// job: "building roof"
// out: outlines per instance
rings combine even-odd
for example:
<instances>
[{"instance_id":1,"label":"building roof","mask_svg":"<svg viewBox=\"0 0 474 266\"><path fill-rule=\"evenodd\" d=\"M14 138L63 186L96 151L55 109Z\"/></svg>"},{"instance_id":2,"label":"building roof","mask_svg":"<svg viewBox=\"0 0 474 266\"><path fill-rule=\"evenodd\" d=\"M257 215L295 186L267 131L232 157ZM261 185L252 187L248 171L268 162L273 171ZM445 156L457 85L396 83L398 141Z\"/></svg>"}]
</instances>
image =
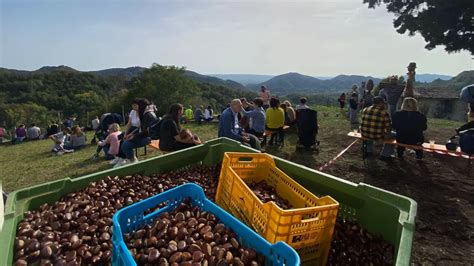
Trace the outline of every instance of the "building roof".
<instances>
[{"instance_id":1,"label":"building roof","mask_svg":"<svg viewBox=\"0 0 474 266\"><path fill-rule=\"evenodd\" d=\"M432 88L416 87L414 89L414 97L424 99L422 98L441 99L459 99L459 92L455 90L447 88L436 87Z\"/></svg>"}]
</instances>

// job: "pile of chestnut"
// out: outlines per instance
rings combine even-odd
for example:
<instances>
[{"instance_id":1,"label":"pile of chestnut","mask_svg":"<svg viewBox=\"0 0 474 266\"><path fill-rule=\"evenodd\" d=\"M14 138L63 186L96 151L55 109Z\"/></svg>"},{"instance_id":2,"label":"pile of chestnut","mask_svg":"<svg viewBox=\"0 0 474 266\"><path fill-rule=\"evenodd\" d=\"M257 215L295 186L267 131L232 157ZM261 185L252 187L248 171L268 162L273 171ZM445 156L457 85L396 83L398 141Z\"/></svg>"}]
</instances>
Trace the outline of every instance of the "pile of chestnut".
<instances>
[{"instance_id":1,"label":"pile of chestnut","mask_svg":"<svg viewBox=\"0 0 474 266\"><path fill-rule=\"evenodd\" d=\"M58 201L52 204L43 204L39 208L25 213L23 220L19 222L16 235L14 261L15 265L39 264L44 265L72 265L95 264L110 264L112 247L111 243L112 229L112 216L119 209L185 183L194 182L201 186L208 198L214 199L216 191L220 167L195 166L152 176L139 175L120 177L107 177L97 182L93 182L83 190L67 194Z\"/></svg>"},{"instance_id":2,"label":"pile of chestnut","mask_svg":"<svg viewBox=\"0 0 474 266\"><path fill-rule=\"evenodd\" d=\"M146 176L140 174L122 177L107 177L91 184L82 190L68 194L53 204L43 204L37 209L26 212L23 220L19 222L16 235L14 261L15 265L72 265L97 264L106 265L111 263L112 216L119 209L185 183L193 182L201 186L210 200L215 199L220 167L194 166L155 175ZM180 262L185 265L201 263L211 265L223 265L231 263L235 265L257 265L263 263L262 259L254 250L242 248L236 236L221 224L210 214L192 208L177 211L152 224L149 230L161 228L159 223L168 220L166 235L150 235L146 228L137 235L126 236L127 244L139 264L165 264L163 258L171 265ZM369 233L354 222L338 219L336 225L327 265L360 264L387 265L393 263L394 247L380 237ZM257 196L264 201L273 200L284 209L291 209L291 205L285 200L280 198L274 189L263 183L261 184L249 184ZM204 254L201 261L200 253L193 254L199 250ZM136 239L145 232L140 241ZM186 230L188 235L181 239ZM194 219L197 223L193 231ZM178 219L184 223L179 226ZM178 249L173 253L175 245ZM177 251L179 255L173 256Z\"/></svg>"},{"instance_id":3,"label":"pile of chestnut","mask_svg":"<svg viewBox=\"0 0 474 266\"><path fill-rule=\"evenodd\" d=\"M291 209L292 205L287 200L283 198L276 192L275 188L270 185L264 181L261 181L257 182L252 182L246 183L249 187L260 200L264 203L271 201L272 201L281 208L284 209Z\"/></svg>"},{"instance_id":4,"label":"pile of chestnut","mask_svg":"<svg viewBox=\"0 0 474 266\"><path fill-rule=\"evenodd\" d=\"M124 234L124 239L132 255L137 263L143 265L178 265L188 266L211 265L264 265L264 257L256 252L254 249L243 247L239 241L235 233L218 220L213 214L201 210L196 206L192 206L188 200L180 204L175 210L170 213L164 212L151 224L129 234Z\"/></svg>"}]
</instances>

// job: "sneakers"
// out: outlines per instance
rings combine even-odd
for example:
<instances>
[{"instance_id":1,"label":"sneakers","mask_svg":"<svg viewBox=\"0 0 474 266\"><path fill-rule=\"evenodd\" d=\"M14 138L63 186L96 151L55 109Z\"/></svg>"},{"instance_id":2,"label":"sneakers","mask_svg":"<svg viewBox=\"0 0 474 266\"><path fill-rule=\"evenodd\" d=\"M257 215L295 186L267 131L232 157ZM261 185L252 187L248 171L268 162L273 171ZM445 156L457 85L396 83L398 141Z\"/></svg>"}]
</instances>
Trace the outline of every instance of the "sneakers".
<instances>
[{"instance_id":1,"label":"sneakers","mask_svg":"<svg viewBox=\"0 0 474 266\"><path fill-rule=\"evenodd\" d=\"M138 159L135 155L133 159L131 162L132 163L137 163L138 161Z\"/></svg>"},{"instance_id":2,"label":"sneakers","mask_svg":"<svg viewBox=\"0 0 474 266\"><path fill-rule=\"evenodd\" d=\"M112 167L115 168L120 167L124 165L128 164L131 162L127 159L121 159Z\"/></svg>"},{"instance_id":3,"label":"sneakers","mask_svg":"<svg viewBox=\"0 0 474 266\"><path fill-rule=\"evenodd\" d=\"M122 160L123 159L119 157L115 157L114 159L109 162L109 164L113 165L118 163L118 162Z\"/></svg>"}]
</instances>

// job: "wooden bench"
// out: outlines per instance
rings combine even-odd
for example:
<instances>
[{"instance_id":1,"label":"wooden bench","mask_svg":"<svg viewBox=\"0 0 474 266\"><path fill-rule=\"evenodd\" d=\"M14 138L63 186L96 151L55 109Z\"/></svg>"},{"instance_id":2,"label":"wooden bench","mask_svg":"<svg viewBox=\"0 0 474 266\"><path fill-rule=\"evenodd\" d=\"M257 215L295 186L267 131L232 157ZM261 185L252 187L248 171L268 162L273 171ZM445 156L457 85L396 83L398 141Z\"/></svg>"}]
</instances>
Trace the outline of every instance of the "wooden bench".
<instances>
[{"instance_id":1,"label":"wooden bench","mask_svg":"<svg viewBox=\"0 0 474 266\"><path fill-rule=\"evenodd\" d=\"M467 154L461 151L459 147L454 151L447 150L445 145L425 143L421 145L413 145L397 143L395 139L391 139L389 140L384 140L383 143L407 148L417 150L422 150L427 152L434 153L456 157L460 157L468 159L474 159L474 157L470 156ZM357 132L348 132L347 136L363 140L369 140L362 137L361 133Z\"/></svg>"},{"instance_id":2,"label":"wooden bench","mask_svg":"<svg viewBox=\"0 0 474 266\"><path fill-rule=\"evenodd\" d=\"M147 145L154 149L159 150L160 150L159 146L160 140L151 140L151 143Z\"/></svg>"},{"instance_id":3,"label":"wooden bench","mask_svg":"<svg viewBox=\"0 0 474 266\"><path fill-rule=\"evenodd\" d=\"M264 136L270 136L278 132L279 131L275 131L266 129L263 135ZM283 128L283 130L287 130L291 127L287 125L284 125Z\"/></svg>"}]
</instances>

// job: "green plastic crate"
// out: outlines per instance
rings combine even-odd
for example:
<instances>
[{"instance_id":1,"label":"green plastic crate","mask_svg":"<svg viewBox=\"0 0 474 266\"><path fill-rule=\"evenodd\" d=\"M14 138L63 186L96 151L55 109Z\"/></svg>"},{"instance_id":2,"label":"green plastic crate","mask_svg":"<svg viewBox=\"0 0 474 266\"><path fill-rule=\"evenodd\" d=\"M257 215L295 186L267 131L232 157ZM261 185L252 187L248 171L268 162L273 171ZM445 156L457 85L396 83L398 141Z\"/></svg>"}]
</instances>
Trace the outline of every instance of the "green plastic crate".
<instances>
[{"instance_id":1,"label":"green plastic crate","mask_svg":"<svg viewBox=\"0 0 474 266\"><path fill-rule=\"evenodd\" d=\"M417 204L412 199L362 183L357 184L313 170L285 160L274 157L279 168L316 195L329 195L336 199L340 205L339 214L348 217L356 218L359 223L372 233L381 233L383 237L394 245L396 249L395 256L396 265L409 265ZM151 174L175 169L194 164L214 165L222 161L224 152L257 152L252 149L228 139L221 138L207 142L206 144L169 154L145 160L135 164L115 169L108 170L72 179L66 178L22 189L11 193L8 198L5 209L5 219L3 229L0 233L0 265L11 265L13 261L14 242L17 224L23 217L24 212L38 207L45 202L51 203L60 199L63 195L86 187L91 182L99 180L107 176L120 176L138 173Z\"/></svg>"}]
</instances>

